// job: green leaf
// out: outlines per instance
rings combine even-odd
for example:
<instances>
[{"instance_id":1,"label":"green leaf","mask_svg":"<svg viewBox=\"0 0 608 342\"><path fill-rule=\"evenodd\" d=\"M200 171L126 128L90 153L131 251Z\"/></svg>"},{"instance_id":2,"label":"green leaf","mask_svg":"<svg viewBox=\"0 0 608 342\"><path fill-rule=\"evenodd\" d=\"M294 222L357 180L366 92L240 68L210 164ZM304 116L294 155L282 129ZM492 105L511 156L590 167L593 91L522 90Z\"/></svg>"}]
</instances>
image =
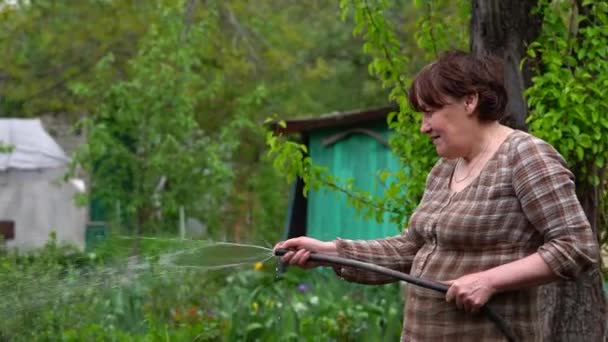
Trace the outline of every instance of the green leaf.
<instances>
[{"instance_id":1,"label":"green leaf","mask_svg":"<svg viewBox=\"0 0 608 342\"><path fill-rule=\"evenodd\" d=\"M592 145L592 140L590 136L588 134L584 133L579 136L579 140L578 141L580 146L584 147L585 148L590 148Z\"/></svg>"},{"instance_id":2,"label":"green leaf","mask_svg":"<svg viewBox=\"0 0 608 342\"><path fill-rule=\"evenodd\" d=\"M263 329L264 327L261 323L255 322L248 324L245 330L247 331L245 332L251 333L251 332L256 330Z\"/></svg>"},{"instance_id":3,"label":"green leaf","mask_svg":"<svg viewBox=\"0 0 608 342\"><path fill-rule=\"evenodd\" d=\"M597 156L597 158L595 160L595 164L598 168L602 168L606 166L606 161L603 156Z\"/></svg>"},{"instance_id":4,"label":"green leaf","mask_svg":"<svg viewBox=\"0 0 608 342\"><path fill-rule=\"evenodd\" d=\"M584 159L584 152L583 148L579 145L577 145L575 149L576 153L577 156L579 161L585 160Z\"/></svg>"}]
</instances>

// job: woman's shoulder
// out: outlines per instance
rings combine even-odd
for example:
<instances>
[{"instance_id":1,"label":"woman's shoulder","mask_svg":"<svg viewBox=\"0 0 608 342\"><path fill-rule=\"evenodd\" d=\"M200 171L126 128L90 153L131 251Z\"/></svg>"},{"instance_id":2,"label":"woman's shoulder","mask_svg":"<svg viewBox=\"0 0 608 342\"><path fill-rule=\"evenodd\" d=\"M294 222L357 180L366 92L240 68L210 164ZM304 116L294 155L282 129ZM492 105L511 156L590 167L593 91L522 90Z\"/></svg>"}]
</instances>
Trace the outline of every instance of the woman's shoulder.
<instances>
[{"instance_id":1,"label":"woman's shoulder","mask_svg":"<svg viewBox=\"0 0 608 342\"><path fill-rule=\"evenodd\" d=\"M546 156L557 157L563 160L563 158L555 148L550 144L542 139L524 131L516 130L511 134L509 141L509 147L507 151L512 157L516 157L517 159L524 158L524 159L541 157Z\"/></svg>"},{"instance_id":2,"label":"woman's shoulder","mask_svg":"<svg viewBox=\"0 0 608 342\"><path fill-rule=\"evenodd\" d=\"M542 139L535 136L529 133L521 131L515 131L509 141L510 145L508 151L509 165L519 174L536 174L543 171L560 172L569 170L566 162L562 155L550 144Z\"/></svg>"},{"instance_id":3,"label":"woman's shoulder","mask_svg":"<svg viewBox=\"0 0 608 342\"><path fill-rule=\"evenodd\" d=\"M511 133L510 140L509 138L510 143L516 146L538 145L549 144L541 139L527 132L519 130L515 130Z\"/></svg>"}]
</instances>

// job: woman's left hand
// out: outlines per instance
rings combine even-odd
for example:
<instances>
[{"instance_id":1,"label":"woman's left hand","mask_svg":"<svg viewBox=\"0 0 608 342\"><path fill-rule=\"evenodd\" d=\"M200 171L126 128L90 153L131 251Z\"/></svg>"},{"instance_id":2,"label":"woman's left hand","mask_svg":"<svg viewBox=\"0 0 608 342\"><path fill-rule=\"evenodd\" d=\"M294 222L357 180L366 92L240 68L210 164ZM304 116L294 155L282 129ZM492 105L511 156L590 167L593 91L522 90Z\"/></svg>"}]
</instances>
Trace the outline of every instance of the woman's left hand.
<instances>
[{"instance_id":1,"label":"woman's left hand","mask_svg":"<svg viewBox=\"0 0 608 342\"><path fill-rule=\"evenodd\" d=\"M446 294L446 302L454 302L459 309L463 309L468 312L477 312L482 306L486 304L491 297L496 291L487 275L483 272L479 272L463 276L454 280L447 281L446 284L450 286Z\"/></svg>"}]
</instances>

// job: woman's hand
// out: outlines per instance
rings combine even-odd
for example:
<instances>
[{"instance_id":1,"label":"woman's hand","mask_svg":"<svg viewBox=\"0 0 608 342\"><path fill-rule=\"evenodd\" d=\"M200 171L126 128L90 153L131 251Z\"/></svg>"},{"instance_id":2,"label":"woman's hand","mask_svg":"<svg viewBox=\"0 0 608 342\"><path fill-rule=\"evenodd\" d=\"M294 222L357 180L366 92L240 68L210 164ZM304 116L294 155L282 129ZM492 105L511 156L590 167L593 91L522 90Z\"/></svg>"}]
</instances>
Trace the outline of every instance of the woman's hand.
<instances>
[{"instance_id":1,"label":"woman's hand","mask_svg":"<svg viewBox=\"0 0 608 342\"><path fill-rule=\"evenodd\" d=\"M459 309L463 309L468 312L477 312L482 306L486 304L491 297L497 292L487 275L483 272L479 272L463 276L457 279L446 282L450 286L446 294L446 302L454 302Z\"/></svg>"},{"instance_id":2,"label":"woman's hand","mask_svg":"<svg viewBox=\"0 0 608 342\"><path fill-rule=\"evenodd\" d=\"M454 301L457 307L470 312L477 312L495 293L516 290L523 288L545 284L559 278L542 258L538 252L523 258L482 272L470 274L444 283L450 286L446 295L446 300L450 302Z\"/></svg>"},{"instance_id":3,"label":"woman's hand","mask_svg":"<svg viewBox=\"0 0 608 342\"><path fill-rule=\"evenodd\" d=\"M310 262L309 257L312 252L321 253L329 255L337 255L337 249L334 241L326 242L307 237L302 236L277 243L274 248L274 250L281 248L291 250L281 257L281 261L287 264L294 265L304 268L311 268L319 266L326 265L322 263Z\"/></svg>"}]
</instances>

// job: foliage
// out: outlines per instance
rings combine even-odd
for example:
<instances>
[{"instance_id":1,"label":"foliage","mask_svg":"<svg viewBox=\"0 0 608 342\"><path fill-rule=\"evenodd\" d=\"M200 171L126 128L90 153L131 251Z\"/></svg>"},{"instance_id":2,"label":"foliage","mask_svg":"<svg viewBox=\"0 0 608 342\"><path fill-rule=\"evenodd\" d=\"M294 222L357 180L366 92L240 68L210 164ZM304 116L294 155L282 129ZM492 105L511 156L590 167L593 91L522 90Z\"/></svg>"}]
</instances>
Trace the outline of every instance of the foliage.
<instances>
[{"instance_id":1,"label":"foliage","mask_svg":"<svg viewBox=\"0 0 608 342\"><path fill-rule=\"evenodd\" d=\"M277 280L273 263L257 264L250 268L236 268L213 272L194 269L178 269L152 262L149 268L124 267L128 259L113 257L111 263L98 256L80 254L52 243L33 255L5 254L1 259L0 284L5 295L0 308L4 318L0 323L0 337L14 341L61 339L70 341L91 340L127 340L132 341L167 340L229 341L240 340L288 341L297 339L340 341L363 338L367 340L392 340L398 338L400 331L402 302L399 297L400 287L396 284L380 287L373 287L346 283L326 272L308 272L292 269ZM178 249L184 245L159 241L149 240L142 244L143 253L149 257L160 256L167 252L168 244ZM115 245L104 247L120 252L121 246Z\"/></svg>"},{"instance_id":2,"label":"foliage","mask_svg":"<svg viewBox=\"0 0 608 342\"><path fill-rule=\"evenodd\" d=\"M532 113L528 120L532 131L555 146L569 162L571 167L581 171L579 178L596 186L600 184L601 169L605 168L608 158L608 142L605 138L608 134L608 119L604 114L608 109L608 105L602 101L593 100L603 98L608 94L605 89L608 84L608 48L605 43L608 39L608 5L602 2L596 3L586 1L581 14L570 14L572 18L562 18L561 13L569 3L557 2L561 8L557 11L545 1L540 8L544 16L544 29L539 39L530 46L529 54L533 57L539 56L542 73L533 78L533 84L526 92Z\"/></svg>"},{"instance_id":3,"label":"foliage","mask_svg":"<svg viewBox=\"0 0 608 342\"><path fill-rule=\"evenodd\" d=\"M353 179L341 180L331 175L325 167L315 164L307 154L305 146L287 140L282 136L268 133L267 140L270 155L275 159L275 166L289 182L296 176L301 177L306 185L304 190L326 187L349 195L349 203L360 212L364 218L374 217L380 222L388 212L390 221L403 225L421 198L426 176L437 159L434 149L429 140L418 132L421 117L410 108L407 98L407 89L412 76L404 73L410 65L420 64L420 60L414 62L412 58L418 54L408 50L396 34L397 30L389 15L396 3L390 1L356 1L342 0L341 5L343 18L347 18L351 13L355 21L354 34L362 35L365 41L363 51L372 57L369 67L369 73L380 79L384 87L389 89L389 101L399 104L399 112L390 114L388 119L389 125L395 132L390 138L391 147L404 166L399 172L395 173L385 170L379 171L380 180L387 183L385 193L381 196L376 196L367 191L353 188ZM421 12L416 24L420 29L416 35L416 44L423 50L433 48L423 58L435 57L437 52L449 48L464 48L468 37L463 29L468 21L467 2L427 1L429 2L415 2ZM438 37L455 37L450 40Z\"/></svg>"},{"instance_id":4,"label":"foliage","mask_svg":"<svg viewBox=\"0 0 608 342\"><path fill-rule=\"evenodd\" d=\"M0 141L0 153L10 153L14 151L14 148L15 146L9 143L6 143L2 141Z\"/></svg>"},{"instance_id":5,"label":"foliage","mask_svg":"<svg viewBox=\"0 0 608 342\"><path fill-rule=\"evenodd\" d=\"M98 73L94 76L90 72L97 62L109 53L114 54L118 71L124 67L126 62L134 53L133 46L149 22L155 15L155 7L150 1L136 5L130 3L111 1L84 1L73 3L43 0L39 1L0 1L0 44L3 57L0 61L0 116L28 116L51 112L66 112L74 115L88 106L73 95L69 89L69 83L74 81L87 82L95 78L116 79L117 73L102 74Z\"/></svg>"},{"instance_id":6,"label":"foliage","mask_svg":"<svg viewBox=\"0 0 608 342\"><path fill-rule=\"evenodd\" d=\"M140 44L137 55L129 64L129 78L105 88L101 85L95 88L82 84L72 86L77 93L103 100L98 110L82 120L82 126L88 133L88 140L74 160L84 166L92 179L92 188L110 209L118 202L138 229L149 229L158 217L171 218L168 222L175 223L180 205L188 211L203 208L219 208L227 193L232 175L227 159L239 144L231 133L247 123L242 117L227 124L219 134L203 131L195 119L195 106L199 100L215 96L223 81L222 76L204 62L204 49L213 49L205 43L207 35L213 35L217 28L213 11L194 25L190 26L184 23L180 9L167 7L156 25L152 25ZM114 57L108 54L95 69L104 74Z\"/></svg>"},{"instance_id":7,"label":"foliage","mask_svg":"<svg viewBox=\"0 0 608 342\"><path fill-rule=\"evenodd\" d=\"M79 290L67 282L60 288L50 288L41 285L51 283L59 277L72 277L77 268L86 269L95 261L71 246L59 246L52 236L49 242L43 249L26 254L20 254L18 252L1 249L0 254L0 290L5 294L0 301L0 314L5 318L1 324L0 335L2 339L9 339L15 331L24 331L22 324L32 317L38 317L38 305L49 305L54 300L60 301L66 296L75 295Z\"/></svg>"},{"instance_id":8,"label":"foliage","mask_svg":"<svg viewBox=\"0 0 608 342\"><path fill-rule=\"evenodd\" d=\"M469 24L471 16L471 2L467 0L448 1L444 0L436 0L432 1L424 0L414 0L415 4L422 14L417 21L417 30L415 30L416 42L425 54L424 60L428 61L436 59L440 52L444 51L449 48L466 50L469 42Z\"/></svg>"},{"instance_id":9,"label":"foliage","mask_svg":"<svg viewBox=\"0 0 608 342\"><path fill-rule=\"evenodd\" d=\"M369 59L360 49L360 39L351 35L353 22L336 20L337 3L320 0L301 2L278 0L252 2L247 0L209 1L159 0L132 2L87 0L69 4L50 0L0 2L0 49L5 57L0 60L0 115L27 116L49 113L64 118L84 118L95 125L101 108L110 112L112 105L120 107L116 96L141 95L149 84L141 84L138 91L129 83L142 78L142 70L134 67L134 63L142 63L142 46L154 44L155 39L163 40L156 47L156 55L176 55L175 43L163 38L167 24L166 9L173 9L176 23L180 11L182 21L196 27L203 18L211 29L203 33L205 39L189 38L187 44L202 65L189 68L195 74L186 80L192 85L187 102L194 108L191 113L204 135L215 142L221 139L219 131L228 132L227 140L243 142L231 154L220 151L222 161L229 161L231 177L228 191L219 198L204 196L186 214L205 220L209 230L227 239L260 238L264 240L276 240L283 222L286 203L284 184L274 181L277 177L268 160L260 157L264 150L264 135L260 126L235 129L235 121L260 123L261 119L274 112L290 117L384 104L384 91L379 83L365 72ZM116 183L114 188L126 195L134 186ZM140 107L142 117L149 111L159 114L159 108ZM164 89L174 96L184 89L183 84L176 89ZM123 179L129 175L120 175L123 165L118 165L115 172ZM123 104L134 105L137 100L133 98ZM115 207L113 202L106 211L113 212ZM212 222L216 216L223 216L221 221ZM195 77L202 79L196 87ZM188 72L186 66L178 72ZM183 82L176 76L172 81Z\"/></svg>"},{"instance_id":10,"label":"foliage","mask_svg":"<svg viewBox=\"0 0 608 342\"><path fill-rule=\"evenodd\" d=\"M352 1L352 7L355 13L359 13L355 32L366 32L364 50L374 56L370 68L372 73L383 80L384 85L392 89L388 99L399 104L399 112L391 114L388 119L389 125L395 132L390 139L390 145L405 167L399 172L392 174L387 171L380 171L381 179L394 179L389 183L379 207L394 213L391 217L392 222L403 223L417 205L422 195L426 176L437 160L436 153L428 138L419 133L421 116L412 110L407 99L407 89L411 80L411 75L404 75L405 66L412 61L402 50L401 44L392 31L391 25L383 14L389 10L385 1L378 1L372 6L369 1ZM438 52L451 48L464 48L468 42L468 36L464 28L468 22L468 1L449 2L445 1L426 1L424 2L415 2L421 12L417 22L416 44L426 53L424 57L426 61L436 58ZM394 75L391 79L385 75ZM452 39L441 38L437 37L451 37ZM349 9L345 6L345 13Z\"/></svg>"},{"instance_id":11,"label":"foliage","mask_svg":"<svg viewBox=\"0 0 608 342\"><path fill-rule=\"evenodd\" d=\"M249 59L254 61L253 82L263 80L273 95L268 101L268 111L259 113L261 119L272 113L280 113L289 117L300 115L317 115L337 110L344 110L384 104L380 84L364 72L370 59L360 51L361 41L351 35L352 21L342 22L336 19L337 3L323 0L312 0L304 2L278 0L257 2L245 1L229 1L226 10L233 12L239 26L232 24L233 30L240 28L244 31L236 35L237 40L248 47L246 52Z\"/></svg>"},{"instance_id":12,"label":"foliage","mask_svg":"<svg viewBox=\"0 0 608 342\"><path fill-rule=\"evenodd\" d=\"M570 1L540 1L538 9L543 17L543 30L538 40L530 45L529 56L538 60L538 75L533 78L533 84L526 92L531 112L528 122L532 132L555 146L568 162L571 169L576 170L577 184L590 186L600 193L600 200L605 201L608 194L605 190L605 172L608 161L608 119L606 115L608 106L603 99L608 95L608 48L605 43L608 39L608 4L600 1L583 1L580 8ZM598 208L605 210L600 202Z\"/></svg>"}]
</instances>

